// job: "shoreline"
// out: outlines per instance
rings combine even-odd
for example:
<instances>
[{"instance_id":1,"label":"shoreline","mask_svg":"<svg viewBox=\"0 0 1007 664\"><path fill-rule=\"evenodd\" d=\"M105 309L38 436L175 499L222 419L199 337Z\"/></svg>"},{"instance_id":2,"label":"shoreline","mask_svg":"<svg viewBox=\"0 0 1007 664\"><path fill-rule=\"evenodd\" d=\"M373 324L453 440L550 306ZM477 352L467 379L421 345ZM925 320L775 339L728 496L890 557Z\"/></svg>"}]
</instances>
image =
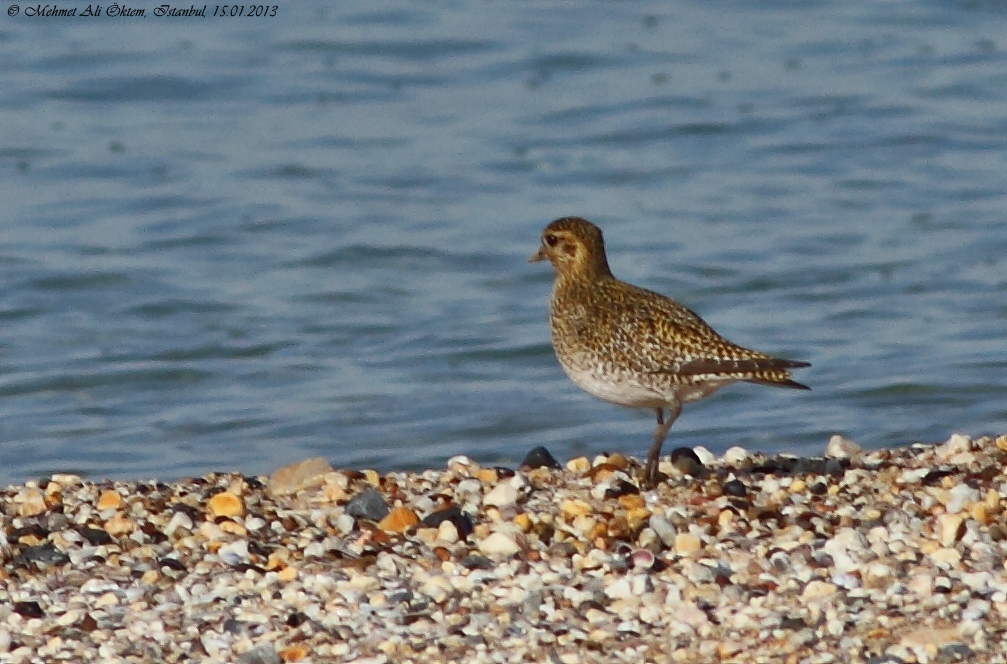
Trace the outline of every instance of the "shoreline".
<instances>
[{"instance_id":1,"label":"shoreline","mask_svg":"<svg viewBox=\"0 0 1007 664\"><path fill-rule=\"evenodd\" d=\"M267 479L224 473L172 481L90 481L68 474L6 488L0 495L0 662L62 661L355 662L853 662L1002 661L1007 622L1007 435L974 439L956 433L944 444L865 451L834 437L822 458L753 454L734 447L719 458L679 448L661 462L667 479L654 489L639 491L635 479L642 462L617 455L573 459L554 469L547 454L514 472L454 457L443 470L387 473L333 469L320 458L279 469Z\"/></svg>"}]
</instances>

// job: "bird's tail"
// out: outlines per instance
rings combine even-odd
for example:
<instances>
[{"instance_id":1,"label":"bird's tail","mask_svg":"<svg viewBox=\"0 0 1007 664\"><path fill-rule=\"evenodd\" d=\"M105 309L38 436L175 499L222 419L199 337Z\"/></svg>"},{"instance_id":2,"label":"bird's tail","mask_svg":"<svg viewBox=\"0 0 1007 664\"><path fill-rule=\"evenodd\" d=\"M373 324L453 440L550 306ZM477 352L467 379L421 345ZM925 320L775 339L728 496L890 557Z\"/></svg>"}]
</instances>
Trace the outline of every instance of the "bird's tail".
<instances>
[{"instance_id":1,"label":"bird's tail","mask_svg":"<svg viewBox=\"0 0 1007 664\"><path fill-rule=\"evenodd\" d=\"M769 371L761 370L753 377L744 380L752 383L787 388L809 390L812 388L791 379L789 369L801 368L812 366L807 362L797 361L774 358L768 358L764 361Z\"/></svg>"},{"instance_id":2,"label":"bird's tail","mask_svg":"<svg viewBox=\"0 0 1007 664\"><path fill-rule=\"evenodd\" d=\"M688 361L677 367L673 372L682 376L704 376L729 378L759 384L806 390L811 388L791 379L789 370L811 366L810 363L764 356L739 359L705 358Z\"/></svg>"}]
</instances>

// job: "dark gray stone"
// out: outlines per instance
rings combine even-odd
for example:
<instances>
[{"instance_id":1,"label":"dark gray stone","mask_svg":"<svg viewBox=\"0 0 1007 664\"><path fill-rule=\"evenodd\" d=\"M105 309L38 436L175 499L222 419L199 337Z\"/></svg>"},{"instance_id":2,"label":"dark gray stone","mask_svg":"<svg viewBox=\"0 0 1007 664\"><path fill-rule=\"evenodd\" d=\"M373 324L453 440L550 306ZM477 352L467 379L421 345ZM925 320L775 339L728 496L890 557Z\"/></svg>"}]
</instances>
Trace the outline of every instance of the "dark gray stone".
<instances>
[{"instance_id":1,"label":"dark gray stone","mask_svg":"<svg viewBox=\"0 0 1007 664\"><path fill-rule=\"evenodd\" d=\"M352 498L347 504L345 509L346 513L352 516L366 519L377 522L384 518L389 513L390 509L379 492L372 487L368 487L363 491Z\"/></svg>"}]
</instances>

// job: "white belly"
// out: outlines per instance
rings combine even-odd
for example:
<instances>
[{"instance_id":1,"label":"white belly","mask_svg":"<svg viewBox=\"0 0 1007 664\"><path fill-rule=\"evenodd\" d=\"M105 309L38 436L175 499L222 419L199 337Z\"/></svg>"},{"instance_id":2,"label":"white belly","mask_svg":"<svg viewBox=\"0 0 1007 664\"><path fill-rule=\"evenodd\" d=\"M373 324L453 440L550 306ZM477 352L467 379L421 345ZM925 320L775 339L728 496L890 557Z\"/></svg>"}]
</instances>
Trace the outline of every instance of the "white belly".
<instances>
[{"instance_id":1,"label":"white belly","mask_svg":"<svg viewBox=\"0 0 1007 664\"><path fill-rule=\"evenodd\" d=\"M587 368L573 367L562 364L564 371L576 385L598 399L626 407L656 409L699 400L736 381L731 379L711 380L695 384L676 385L669 381L662 381L659 377L645 385L637 378L617 372L607 371L601 366Z\"/></svg>"}]
</instances>

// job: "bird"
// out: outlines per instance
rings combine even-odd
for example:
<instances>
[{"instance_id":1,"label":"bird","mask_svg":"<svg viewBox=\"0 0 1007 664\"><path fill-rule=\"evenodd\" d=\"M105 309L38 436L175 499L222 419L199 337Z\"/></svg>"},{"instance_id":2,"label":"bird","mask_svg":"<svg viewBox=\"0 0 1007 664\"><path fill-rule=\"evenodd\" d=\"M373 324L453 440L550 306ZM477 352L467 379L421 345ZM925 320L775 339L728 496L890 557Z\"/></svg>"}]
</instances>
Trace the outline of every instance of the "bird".
<instances>
[{"instance_id":1,"label":"bird","mask_svg":"<svg viewBox=\"0 0 1007 664\"><path fill-rule=\"evenodd\" d=\"M632 408L652 409L657 421L642 478L644 486L655 487L659 480L658 464L662 446L684 404L700 400L733 383L742 382L806 390L811 388L793 380L789 370L810 366L809 362L781 359L734 344L718 334L696 313L666 296L616 279L609 268L601 229L584 218L570 216L554 220L542 230L540 248L529 258L529 262L548 260L556 271L548 307L552 347L562 368L574 384L600 400Z\"/></svg>"}]
</instances>

